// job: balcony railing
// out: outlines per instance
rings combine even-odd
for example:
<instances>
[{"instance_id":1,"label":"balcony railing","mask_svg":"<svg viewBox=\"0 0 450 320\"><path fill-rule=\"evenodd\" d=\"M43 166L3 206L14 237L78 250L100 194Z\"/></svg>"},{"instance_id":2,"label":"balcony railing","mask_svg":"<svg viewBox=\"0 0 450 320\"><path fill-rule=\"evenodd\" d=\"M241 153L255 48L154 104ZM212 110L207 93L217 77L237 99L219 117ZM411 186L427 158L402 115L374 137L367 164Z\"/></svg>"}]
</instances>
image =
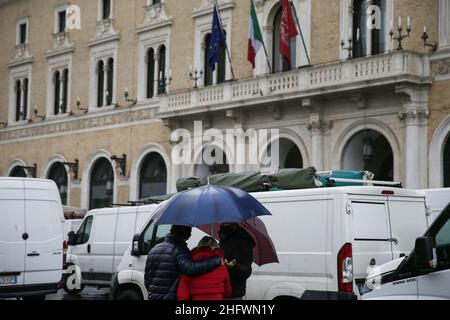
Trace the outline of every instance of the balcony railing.
<instances>
[{"instance_id":1,"label":"balcony railing","mask_svg":"<svg viewBox=\"0 0 450 320\"><path fill-rule=\"evenodd\" d=\"M230 82L226 82L219 85L193 89L161 96L160 113L160 118L168 118L182 115L186 113L194 113L223 108L236 108L245 105L255 105L261 103L269 103L273 100L293 99L349 91L368 86L379 86L406 82L417 83L425 83L430 82L430 71L428 55L405 51L397 51L391 53L369 57L355 59L303 68L276 74L272 74Z\"/></svg>"}]
</instances>

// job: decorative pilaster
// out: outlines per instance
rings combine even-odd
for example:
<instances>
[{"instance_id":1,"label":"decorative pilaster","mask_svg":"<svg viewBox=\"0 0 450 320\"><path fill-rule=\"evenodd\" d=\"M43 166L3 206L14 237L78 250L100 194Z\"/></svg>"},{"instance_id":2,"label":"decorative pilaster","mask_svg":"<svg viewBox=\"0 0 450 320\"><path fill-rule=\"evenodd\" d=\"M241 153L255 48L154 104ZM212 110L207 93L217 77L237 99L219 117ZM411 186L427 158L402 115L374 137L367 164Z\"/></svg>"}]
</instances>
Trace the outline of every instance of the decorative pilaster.
<instances>
[{"instance_id":1,"label":"decorative pilaster","mask_svg":"<svg viewBox=\"0 0 450 320\"><path fill-rule=\"evenodd\" d=\"M399 114L399 119L404 123L404 157L403 161L404 165L404 182L406 188L415 189L423 189L427 187L428 156L427 133L429 113L428 102L428 93L427 88L422 88L410 86L396 87L396 93L401 94L405 97L403 104L403 109Z\"/></svg>"}]
</instances>

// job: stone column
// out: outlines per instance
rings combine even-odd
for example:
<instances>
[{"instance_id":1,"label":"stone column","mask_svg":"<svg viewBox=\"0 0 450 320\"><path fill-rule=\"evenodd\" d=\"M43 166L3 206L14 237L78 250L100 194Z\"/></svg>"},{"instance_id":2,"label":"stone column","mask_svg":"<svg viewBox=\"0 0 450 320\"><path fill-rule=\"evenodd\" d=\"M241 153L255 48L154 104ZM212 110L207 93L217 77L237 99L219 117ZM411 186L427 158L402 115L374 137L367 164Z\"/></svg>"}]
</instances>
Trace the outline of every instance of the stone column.
<instances>
[{"instance_id":1,"label":"stone column","mask_svg":"<svg viewBox=\"0 0 450 320\"><path fill-rule=\"evenodd\" d=\"M308 108L310 113L310 120L307 125L307 127L311 132L311 165L315 167L319 171L325 170L324 165L324 136L327 130L331 129L331 122L326 122L323 118L322 109L318 102L310 99L304 99L302 102L302 106Z\"/></svg>"},{"instance_id":2,"label":"stone column","mask_svg":"<svg viewBox=\"0 0 450 320\"><path fill-rule=\"evenodd\" d=\"M428 166L428 144L427 135L429 111L428 106L428 94L427 89L407 87L397 87L396 92L406 95L403 105L403 109L399 114L399 119L404 123L403 157L404 177L403 181L406 188L415 189L422 189L427 188Z\"/></svg>"}]
</instances>

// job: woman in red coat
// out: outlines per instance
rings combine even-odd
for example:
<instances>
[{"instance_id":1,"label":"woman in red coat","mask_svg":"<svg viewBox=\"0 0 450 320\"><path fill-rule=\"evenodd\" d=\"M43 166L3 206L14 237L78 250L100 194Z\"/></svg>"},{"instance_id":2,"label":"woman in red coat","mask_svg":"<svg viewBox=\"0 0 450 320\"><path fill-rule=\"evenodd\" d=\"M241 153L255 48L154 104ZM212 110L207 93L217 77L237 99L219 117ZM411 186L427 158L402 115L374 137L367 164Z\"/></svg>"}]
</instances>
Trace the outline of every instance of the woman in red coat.
<instances>
[{"instance_id":1,"label":"woman in red coat","mask_svg":"<svg viewBox=\"0 0 450 320\"><path fill-rule=\"evenodd\" d=\"M226 265L223 265L208 273L194 278L183 276L181 277L178 289L178 300L222 300L227 297L231 296L232 290L228 270ZM210 237L204 237L199 243L198 247L192 251L192 259L195 261L202 261L214 256L218 256L224 259L224 253L218 246L217 241Z\"/></svg>"}]
</instances>

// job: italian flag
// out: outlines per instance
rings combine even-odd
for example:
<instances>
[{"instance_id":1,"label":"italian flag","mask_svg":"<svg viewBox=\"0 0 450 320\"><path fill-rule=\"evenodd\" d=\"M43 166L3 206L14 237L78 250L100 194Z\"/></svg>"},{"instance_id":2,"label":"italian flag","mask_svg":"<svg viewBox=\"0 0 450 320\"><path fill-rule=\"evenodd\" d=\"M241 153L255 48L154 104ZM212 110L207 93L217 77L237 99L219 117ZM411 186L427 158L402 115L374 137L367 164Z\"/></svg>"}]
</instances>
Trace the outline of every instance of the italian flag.
<instances>
[{"instance_id":1,"label":"italian flag","mask_svg":"<svg viewBox=\"0 0 450 320\"><path fill-rule=\"evenodd\" d=\"M248 45L248 60L252 65L255 69L255 59L256 55L260 49L263 45L263 40L261 30L259 25L257 16L253 0L250 0L251 5L250 12L249 28Z\"/></svg>"}]
</instances>

